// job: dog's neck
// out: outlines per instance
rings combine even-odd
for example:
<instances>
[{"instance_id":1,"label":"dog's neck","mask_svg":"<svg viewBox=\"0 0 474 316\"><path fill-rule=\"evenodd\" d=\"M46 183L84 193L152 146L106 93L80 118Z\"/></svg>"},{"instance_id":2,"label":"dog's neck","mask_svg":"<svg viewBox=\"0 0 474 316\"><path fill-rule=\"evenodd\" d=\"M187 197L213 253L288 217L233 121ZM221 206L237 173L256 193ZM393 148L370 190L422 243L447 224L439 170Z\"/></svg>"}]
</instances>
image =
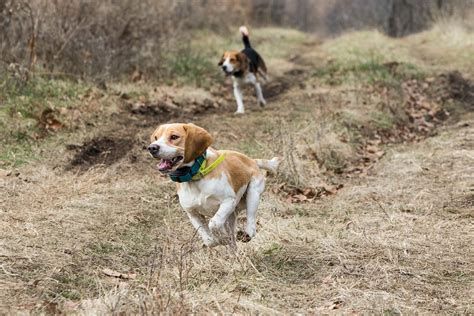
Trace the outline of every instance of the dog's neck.
<instances>
[{"instance_id":1,"label":"dog's neck","mask_svg":"<svg viewBox=\"0 0 474 316\"><path fill-rule=\"evenodd\" d=\"M237 78L242 78L244 74L245 73L241 70L238 71L233 73L232 75Z\"/></svg>"},{"instance_id":2,"label":"dog's neck","mask_svg":"<svg viewBox=\"0 0 474 316\"><path fill-rule=\"evenodd\" d=\"M201 166L205 167L205 163L206 159L210 156L214 156L215 155L211 150L207 149L204 153L190 162L186 163L180 168L168 174L170 178L173 182L184 183L188 183L192 181L196 181L196 179L192 179L200 172Z\"/></svg>"},{"instance_id":3,"label":"dog's neck","mask_svg":"<svg viewBox=\"0 0 474 316\"><path fill-rule=\"evenodd\" d=\"M189 182L193 180L193 177L199 173L201 166L205 161L206 159L206 153L204 153L196 158L191 162L187 163L180 168L176 170L171 172L168 174L170 178L173 182L183 183L184 182Z\"/></svg>"}]
</instances>

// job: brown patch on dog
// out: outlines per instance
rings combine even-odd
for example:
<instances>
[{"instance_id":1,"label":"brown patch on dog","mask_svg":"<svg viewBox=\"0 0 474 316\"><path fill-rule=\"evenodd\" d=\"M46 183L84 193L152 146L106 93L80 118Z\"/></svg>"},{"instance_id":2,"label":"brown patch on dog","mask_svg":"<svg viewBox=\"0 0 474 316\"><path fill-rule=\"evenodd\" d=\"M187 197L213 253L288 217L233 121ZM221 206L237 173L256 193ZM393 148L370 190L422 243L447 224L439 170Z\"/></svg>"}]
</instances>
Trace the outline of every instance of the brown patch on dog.
<instances>
[{"instance_id":1,"label":"brown patch on dog","mask_svg":"<svg viewBox=\"0 0 474 316\"><path fill-rule=\"evenodd\" d=\"M183 149L185 146L186 137L187 133L184 127L184 124L165 124L159 126L151 136L149 141L153 142L159 139L163 136L165 136L166 142L169 145Z\"/></svg>"},{"instance_id":2,"label":"brown patch on dog","mask_svg":"<svg viewBox=\"0 0 474 316\"><path fill-rule=\"evenodd\" d=\"M224 161L216 167L217 168L206 177L211 178L217 178L221 176L222 172L225 172L232 187L234 192L238 192L242 187L250 182L251 177L259 173L259 169L254 159L249 158L245 155L238 152L227 150L221 150L217 151L213 149L209 149L215 154L215 157L207 159L207 164L210 165L222 154L226 154Z\"/></svg>"},{"instance_id":3,"label":"brown patch on dog","mask_svg":"<svg viewBox=\"0 0 474 316\"><path fill-rule=\"evenodd\" d=\"M249 61L247 57L244 53L241 52L236 55L236 58L238 62L236 66L236 69L238 69L241 71L245 72L249 70Z\"/></svg>"}]
</instances>

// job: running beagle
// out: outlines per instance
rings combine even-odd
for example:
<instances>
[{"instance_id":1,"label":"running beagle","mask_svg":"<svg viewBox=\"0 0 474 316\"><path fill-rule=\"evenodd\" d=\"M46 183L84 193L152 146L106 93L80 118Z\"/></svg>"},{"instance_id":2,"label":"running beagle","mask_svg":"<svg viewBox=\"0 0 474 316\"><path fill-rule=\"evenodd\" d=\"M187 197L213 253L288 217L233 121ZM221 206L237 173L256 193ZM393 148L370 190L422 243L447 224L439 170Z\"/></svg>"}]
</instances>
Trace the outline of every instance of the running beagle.
<instances>
[{"instance_id":1,"label":"running beagle","mask_svg":"<svg viewBox=\"0 0 474 316\"><path fill-rule=\"evenodd\" d=\"M232 76L233 82L234 95L237 103L237 110L235 113L240 114L244 113L243 95L240 86L243 84L253 84L255 88L258 101L261 107L266 106L266 102L263 96L261 86L258 80L258 75L259 75L266 79L267 68L263 59L251 46L248 34L248 30L245 26L241 26L240 30L245 48L241 52L235 51L225 51L222 56L218 64L227 76Z\"/></svg>"},{"instance_id":2,"label":"running beagle","mask_svg":"<svg viewBox=\"0 0 474 316\"><path fill-rule=\"evenodd\" d=\"M281 159L276 157L270 160L252 159L238 152L226 150L216 150L210 147L213 140L210 134L204 129L193 124L162 124L153 132L148 150L153 157L159 160L157 167L161 173L168 175L172 181L177 182L177 189L180 203L195 228L206 246L212 247L221 244L229 244L235 247L236 241L235 230L237 213L242 209L246 209L247 220L245 231L237 234L237 239L246 242L256 235L256 214L260 198L265 186L265 178L261 168L275 173ZM207 224L206 218L210 219Z\"/></svg>"}]
</instances>

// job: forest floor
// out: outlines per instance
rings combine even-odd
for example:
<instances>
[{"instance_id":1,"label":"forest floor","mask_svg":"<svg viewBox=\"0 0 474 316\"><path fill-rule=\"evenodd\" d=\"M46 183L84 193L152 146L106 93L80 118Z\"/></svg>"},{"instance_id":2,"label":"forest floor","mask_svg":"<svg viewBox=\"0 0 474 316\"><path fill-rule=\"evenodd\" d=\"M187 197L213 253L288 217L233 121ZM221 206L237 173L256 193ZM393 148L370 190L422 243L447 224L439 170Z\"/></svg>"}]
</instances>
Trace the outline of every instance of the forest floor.
<instances>
[{"instance_id":1,"label":"forest floor","mask_svg":"<svg viewBox=\"0 0 474 316\"><path fill-rule=\"evenodd\" d=\"M0 114L1 147L0 161L0 313L20 312L97 314L108 313L258 313L268 314L348 312L474 314L474 35L458 28L436 29L401 39L392 39L374 31L351 33L323 41L296 31L275 28L255 29L251 41L268 62L269 80L262 86L269 106L259 109L251 88L245 90L246 115L236 116L231 84L215 66L224 48L240 48L239 38L229 41L212 34L200 34L204 39L191 44L212 67L207 78L195 74L197 59L181 61L195 80L158 85L138 73L127 82L95 86L84 83L38 78L4 98ZM205 249L178 203L174 184L160 176L145 149L153 129L164 122L192 122L207 129L215 138L214 148L234 149L256 158L285 157L285 162L276 176L268 175L267 186L258 213L257 235L250 243L239 243L237 252L224 247Z\"/></svg>"}]
</instances>

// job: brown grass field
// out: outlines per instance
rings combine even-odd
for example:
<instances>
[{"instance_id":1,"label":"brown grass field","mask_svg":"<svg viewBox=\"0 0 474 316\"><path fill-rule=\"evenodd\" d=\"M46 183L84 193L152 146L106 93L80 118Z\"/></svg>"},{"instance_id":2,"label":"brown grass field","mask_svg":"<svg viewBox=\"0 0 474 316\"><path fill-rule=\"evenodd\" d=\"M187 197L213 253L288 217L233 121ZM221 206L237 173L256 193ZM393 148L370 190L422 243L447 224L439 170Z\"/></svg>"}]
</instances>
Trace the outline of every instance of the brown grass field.
<instances>
[{"instance_id":1,"label":"brown grass field","mask_svg":"<svg viewBox=\"0 0 474 316\"><path fill-rule=\"evenodd\" d=\"M250 89L245 95L247 115L234 117L235 106L230 83L223 78L215 66L198 86L182 81L157 86L150 78L138 78L136 82L109 83L106 91L89 84L38 78L29 95L7 99L8 112L0 112L4 137L0 157L0 314L20 313L123 314L290 314L474 314L474 34L461 26L449 24L401 39L391 39L375 31L350 33L324 41L296 31L277 28L254 29L252 42L266 59L271 75L263 88L269 102L267 109L259 109ZM268 176L267 187L258 214L257 238L246 244L239 243L237 252L225 247L204 249L179 205L173 183L159 175L144 148L153 129L162 122L193 122L210 130L216 141L214 147L238 150L258 159L280 155L286 160L277 176ZM203 52L213 68L223 48L240 46L239 39L229 40L214 34L200 34L204 39L190 45ZM25 115L20 105L34 103L43 111Z\"/></svg>"}]
</instances>

